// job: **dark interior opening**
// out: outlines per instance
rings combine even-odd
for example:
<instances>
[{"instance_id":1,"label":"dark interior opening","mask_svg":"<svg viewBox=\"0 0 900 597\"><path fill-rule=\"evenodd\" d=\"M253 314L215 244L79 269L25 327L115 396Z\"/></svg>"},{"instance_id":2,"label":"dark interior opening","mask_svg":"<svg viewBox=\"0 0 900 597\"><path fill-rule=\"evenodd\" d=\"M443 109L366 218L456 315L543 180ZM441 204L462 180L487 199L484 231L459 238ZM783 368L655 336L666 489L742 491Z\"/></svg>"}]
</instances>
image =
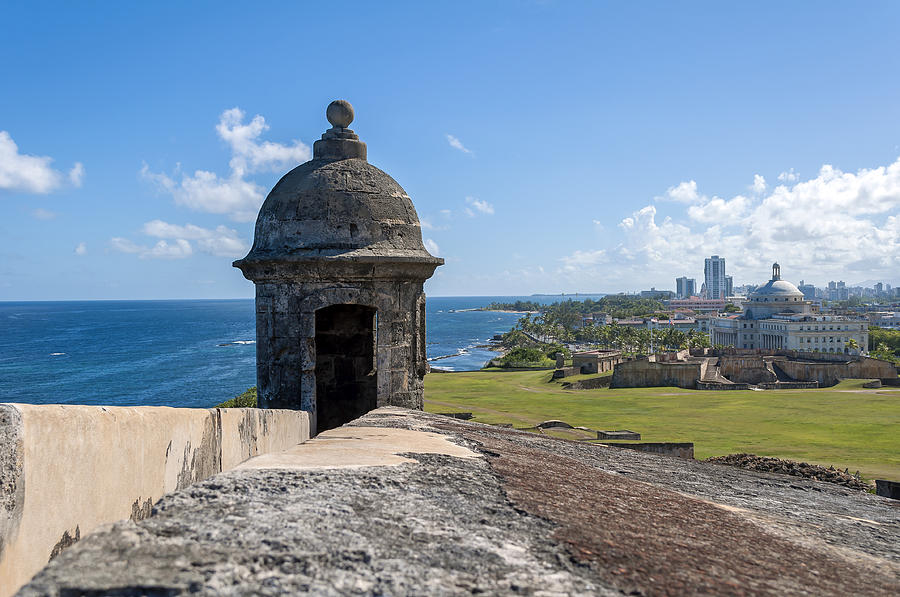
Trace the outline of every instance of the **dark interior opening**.
<instances>
[{"instance_id":1,"label":"dark interior opening","mask_svg":"<svg viewBox=\"0 0 900 597\"><path fill-rule=\"evenodd\" d=\"M317 433L340 426L376 408L377 400L377 385L375 347L376 309L358 305L335 305L317 310L315 315L316 337L316 397Z\"/></svg>"}]
</instances>

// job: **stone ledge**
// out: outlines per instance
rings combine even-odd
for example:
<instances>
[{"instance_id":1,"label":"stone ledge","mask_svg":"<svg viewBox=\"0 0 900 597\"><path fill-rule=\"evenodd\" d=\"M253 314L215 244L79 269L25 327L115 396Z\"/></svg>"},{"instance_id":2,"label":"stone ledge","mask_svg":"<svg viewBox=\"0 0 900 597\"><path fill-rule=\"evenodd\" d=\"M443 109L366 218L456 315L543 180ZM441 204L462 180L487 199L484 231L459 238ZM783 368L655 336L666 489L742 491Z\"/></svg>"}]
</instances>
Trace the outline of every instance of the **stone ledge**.
<instances>
[{"instance_id":1,"label":"stone ledge","mask_svg":"<svg viewBox=\"0 0 900 597\"><path fill-rule=\"evenodd\" d=\"M0 597L6 597L61 552L102 524L129 518L140 519L149 515L153 504L165 494L231 468L253 456L283 450L309 438L309 422L306 412L251 409L180 409L164 407L117 407L54 405L0 404L0 463L2 478L0 497Z\"/></svg>"},{"instance_id":2,"label":"stone ledge","mask_svg":"<svg viewBox=\"0 0 900 597\"><path fill-rule=\"evenodd\" d=\"M448 442L482 455L478 458L419 452L406 441L393 445L394 439L415 436L384 434L385 450L415 461L395 465L295 470L255 468L226 472L161 499L147 520L114 524L65 551L20 592L23 596L74 594L122 594L150 587L159 594L473 594L618 594L634 591L644 594L889 594L900 583L900 526L891 500L823 483L592 445L398 409L380 409L352 422L352 426L443 434Z\"/></svg>"}]
</instances>

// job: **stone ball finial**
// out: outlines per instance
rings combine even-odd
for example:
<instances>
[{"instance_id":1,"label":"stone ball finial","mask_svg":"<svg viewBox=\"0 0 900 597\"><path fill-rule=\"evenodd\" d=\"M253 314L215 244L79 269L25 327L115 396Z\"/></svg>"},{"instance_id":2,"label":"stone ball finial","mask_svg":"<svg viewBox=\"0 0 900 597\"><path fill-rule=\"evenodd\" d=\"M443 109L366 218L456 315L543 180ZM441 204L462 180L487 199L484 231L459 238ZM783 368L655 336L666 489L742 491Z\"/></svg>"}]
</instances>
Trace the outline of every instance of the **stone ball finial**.
<instances>
[{"instance_id":1,"label":"stone ball finial","mask_svg":"<svg viewBox=\"0 0 900 597\"><path fill-rule=\"evenodd\" d=\"M344 128L348 128L354 118L354 111L352 105L345 100L334 100L327 106L326 116L330 124L335 127Z\"/></svg>"}]
</instances>

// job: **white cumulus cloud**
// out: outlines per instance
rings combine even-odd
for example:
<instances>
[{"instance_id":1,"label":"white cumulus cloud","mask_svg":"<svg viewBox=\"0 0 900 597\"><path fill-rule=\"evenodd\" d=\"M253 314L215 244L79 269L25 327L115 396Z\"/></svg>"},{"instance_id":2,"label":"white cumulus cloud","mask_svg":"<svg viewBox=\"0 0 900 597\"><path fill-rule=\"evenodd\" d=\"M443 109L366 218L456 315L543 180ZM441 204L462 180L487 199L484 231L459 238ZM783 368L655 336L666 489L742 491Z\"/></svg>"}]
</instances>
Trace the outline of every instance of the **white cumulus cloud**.
<instances>
[{"instance_id":1,"label":"white cumulus cloud","mask_svg":"<svg viewBox=\"0 0 900 597\"><path fill-rule=\"evenodd\" d=\"M234 229L221 225L212 230L191 224L181 225L171 224L161 220L154 220L144 224L142 231L146 236L164 239L151 248L136 244L126 239L120 238L113 239L113 247L122 252L137 253L144 257L188 257L194 252L190 241L194 241L200 252L217 256L230 257L242 256L249 248L247 244Z\"/></svg>"},{"instance_id":2,"label":"white cumulus cloud","mask_svg":"<svg viewBox=\"0 0 900 597\"><path fill-rule=\"evenodd\" d=\"M68 174L68 177L71 184L76 187L80 187L82 186L85 174L85 170L83 164L80 162L76 162Z\"/></svg>"},{"instance_id":3,"label":"white cumulus cloud","mask_svg":"<svg viewBox=\"0 0 900 597\"><path fill-rule=\"evenodd\" d=\"M701 205L693 205L689 206L687 212L690 218L701 222L718 223L729 223L742 216L750 203L750 200L743 196L739 195L730 200L727 200L717 197L708 200Z\"/></svg>"},{"instance_id":4,"label":"white cumulus cloud","mask_svg":"<svg viewBox=\"0 0 900 597\"><path fill-rule=\"evenodd\" d=\"M668 188L665 195L656 199L674 201L684 203L692 203L700 200L697 183L693 180L682 182L675 186Z\"/></svg>"},{"instance_id":5,"label":"white cumulus cloud","mask_svg":"<svg viewBox=\"0 0 900 597\"><path fill-rule=\"evenodd\" d=\"M695 198L662 218L654 204L638 209L620 221L619 226L623 236L620 243L578 251L562 260L571 269L590 260L593 253L606 249L608 261L598 284L608 283L612 287L635 287L672 282L678 275L696 275L702 272L702 258L715 254L725 257L736 283L760 283L767 279L770 263L778 261L786 278L795 282L801 279L821 283L830 279L895 279L900 269L900 163L900 158L887 166L845 172L831 165L824 165L813 179L801 180L794 173L779 178L783 182L794 176L794 183L781 185L754 196L737 195L729 199L697 195L693 184L674 186L676 196Z\"/></svg>"},{"instance_id":6,"label":"white cumulus cloud","mask_svg":"<svg viewBox=\"0 0 900 597\"><path fill-rule=\"evenodd\" d=\"M462 142L456 137L448 133L446 136L448 142L450 146L466 154L473 155L473 153L470 149L466 148Z\"/></svg>"},{"instance_id":7,"label":"white cumulus cloud","mask_svg":"<svg viewBox=\"0 0 900 597\"><path fill-rule=\"evenodd\" d=\"M428 252L433 255L437 255L440 253L440 249L437 243L433 240L427 237L424 241L424 245Z\"/></svg>"},{"instance_id":8,"label":"white cumulus cloud","mask_svg":"<svg viewBox=\"0 0 900 597\"><path fill-rule=\"evenodd\" d=\"M476 212L488 215L493 215L495 212L493 205L488 202L472 197L466 197L465 201L470 207L466 207L466 212L470 217L474 217Z\"/></svg>"},{"instance_id":9,"label":"white cumulus cloud","mask_svg":"<svg viewBox=\"0 0 900 597\"><path fill-rule=\"evenodd\" d=\"M283 171L312 157L310 147L297 140L289 145L260 140L260 136L270 128L259 114L244 124L245 113L238 108L233 108L222 113L216 127L217 135L229 145L232 156L229 162L229 173L223 176L211 171L197 170L192 174L182 174L178 181L179 169L171 176L164 173L153 173L145 163L140 172L142 178L154 183L163 191L172 195L176 203L197 211L228 215L233 221L248 222L254 219L264 199L264 189L247 176L264 171Z\"/></svg>"},{"instance_id":10,"label":"white cumulus cloud","mask_svg":"<svg viewBox=\"0 0 900 597\"><path fill-rule=\"evenodd\" d=\"M199 248L202 252L217 256L232 257L242 256L249 248L247 244L239 235L236 230L221 225L213 229L207 229L191 224L181 226L167 223L160 220L154 220L144 225L143 231L146 235L161 238L180 239L196 241Z\"/></svg>"},{"instance_id":11,"label":"white cumulus cloud","mask_svg":"<svg viewBox=\"0 0 900 597\"><path fill-rule=\"evenodd\" d=\"M143 250L146 250L146 247L142 247L125 238L119 237L114 237L110 239L110 245L114 250L125 253L139 253Z\"/></svg>"},{"instance_id":12,"label":"white cumulus cloud","mask_svg":"<svg viewBox=\"0 0 900 597\"><path fill-rule=\"evenodd\" d=\"M799 176L795 173L794 168L790 168L790 170L780 173L777 178L779 181L788 184L793 183L799 180Z\"/></svg>"},{"instance_id":13,"label":"white cumulus cloud","mask_svg":"<svg viewBox=\"0 0 900 597\"><path fill-rule=\"evenodd\" d=\"M751 186L751 190L756 194L760 194L764 193L767 187L766 181L763 176L758 174L754 174L754 178L753 183Z\"/></svg>"},{"instance_id":14,"label":"white cumulus cloud","mask_svg":"<svg viewBox=\"0 0 900 597\"><path fill-rule=\"evenodd\" d=\"M19 153L19 148L7 131L0 131L0 190L19 191L38 194L46 194L58 188L63 180L60 172L51 167L53 159L47 156L37 156Z\"/></svg>"},{"instance_id":15,"label":"white cumulus cloud","mask_svg":"<svg viewBox=\"0 0 900 597\"><path fill-rule=\"evenodd\" d=\"M171 242L164 240L160 240L154 246L139 245L128 239L119 237L115 237L110 240L110 245L114 250L125 253L136 254L143 259L180 259L188 257L193 254L193 249L190 243L184 239L178 239Z\"/></svg>"},{"instance_id":16,"label":"white cumulus cloud","mask_svg":"<svg viewBox=\"0 0 900 597\"><path fill-rule=\"evenodd\" d=\"M83 256L87 254L87 247L85 242L81 242L74 248L74 253L79 256Z\"/></svg>"},{"instance_id":17,"label":"white cumulus cloud","mask_svg":"<svg viewBox=\"0 0 900 597\"><path fill-rule=\"evenodd\" d=\"M243 123L245 113L236 107L223 112L216 127L217 133L231 148L233 155L229 165L232 171L240 176L261 171L281 171L307 161L312 157L310 147L295 139L290 146L268 141L260 141L259 136L270 128L261 115L255 115L247 125Z\"/></svg>"},{"instance_id":18,"label":"white cumulus cloud","mask_svg":"<svg viewBox=\"0 0 900 597\"><path fill-rule=\"evenodd\" d=\"M160 240L152 247L148 250L143 252L141 256L147 258L179 259L189 257L193 252L191 245L187 240L182 239L178 239L170 243L164 240Z\"/></svg>"}]
</instances>

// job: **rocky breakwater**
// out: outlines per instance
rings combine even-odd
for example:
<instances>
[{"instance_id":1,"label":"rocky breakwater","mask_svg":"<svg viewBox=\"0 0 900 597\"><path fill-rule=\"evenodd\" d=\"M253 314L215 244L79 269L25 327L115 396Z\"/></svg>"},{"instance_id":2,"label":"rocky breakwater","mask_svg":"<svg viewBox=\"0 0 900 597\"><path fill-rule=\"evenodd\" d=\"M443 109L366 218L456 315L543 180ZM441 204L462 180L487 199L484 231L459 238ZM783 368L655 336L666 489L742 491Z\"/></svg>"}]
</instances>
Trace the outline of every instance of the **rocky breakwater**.
<instances>
[{"instance_id":1,"label":"rocky breakwater","mask_svg":"<svg viewBox=\"0 0 900 597\"><path fill-rule=\"evenodd\" d=\"M763 472L784 474L819 481L837 484L854 489L866 491L872 489L871 485L861 480L858 473L850 474L848 470L842 471L831 466L827 468L822 466L778 458L758 456L754 454L741 453L709 458L706 462L728 465L744 469Z\"/></svg>"},{"instance_id":2,"label":"rocky breakwater","mask_svg":"<svg viewBox=\"0 0 900 597\"><path fill-rule=\"evenodd\" d=\"M92 534L58 556L22 590L21 595L271 595L296 594L423 595L519 594L664 595L896 595L900 586L900 522L894 501L832 484L564 440L403 409L379 409L283 453L267 455L162 498L148 520L121 522Z\"/></svg>"}]
</instances>

